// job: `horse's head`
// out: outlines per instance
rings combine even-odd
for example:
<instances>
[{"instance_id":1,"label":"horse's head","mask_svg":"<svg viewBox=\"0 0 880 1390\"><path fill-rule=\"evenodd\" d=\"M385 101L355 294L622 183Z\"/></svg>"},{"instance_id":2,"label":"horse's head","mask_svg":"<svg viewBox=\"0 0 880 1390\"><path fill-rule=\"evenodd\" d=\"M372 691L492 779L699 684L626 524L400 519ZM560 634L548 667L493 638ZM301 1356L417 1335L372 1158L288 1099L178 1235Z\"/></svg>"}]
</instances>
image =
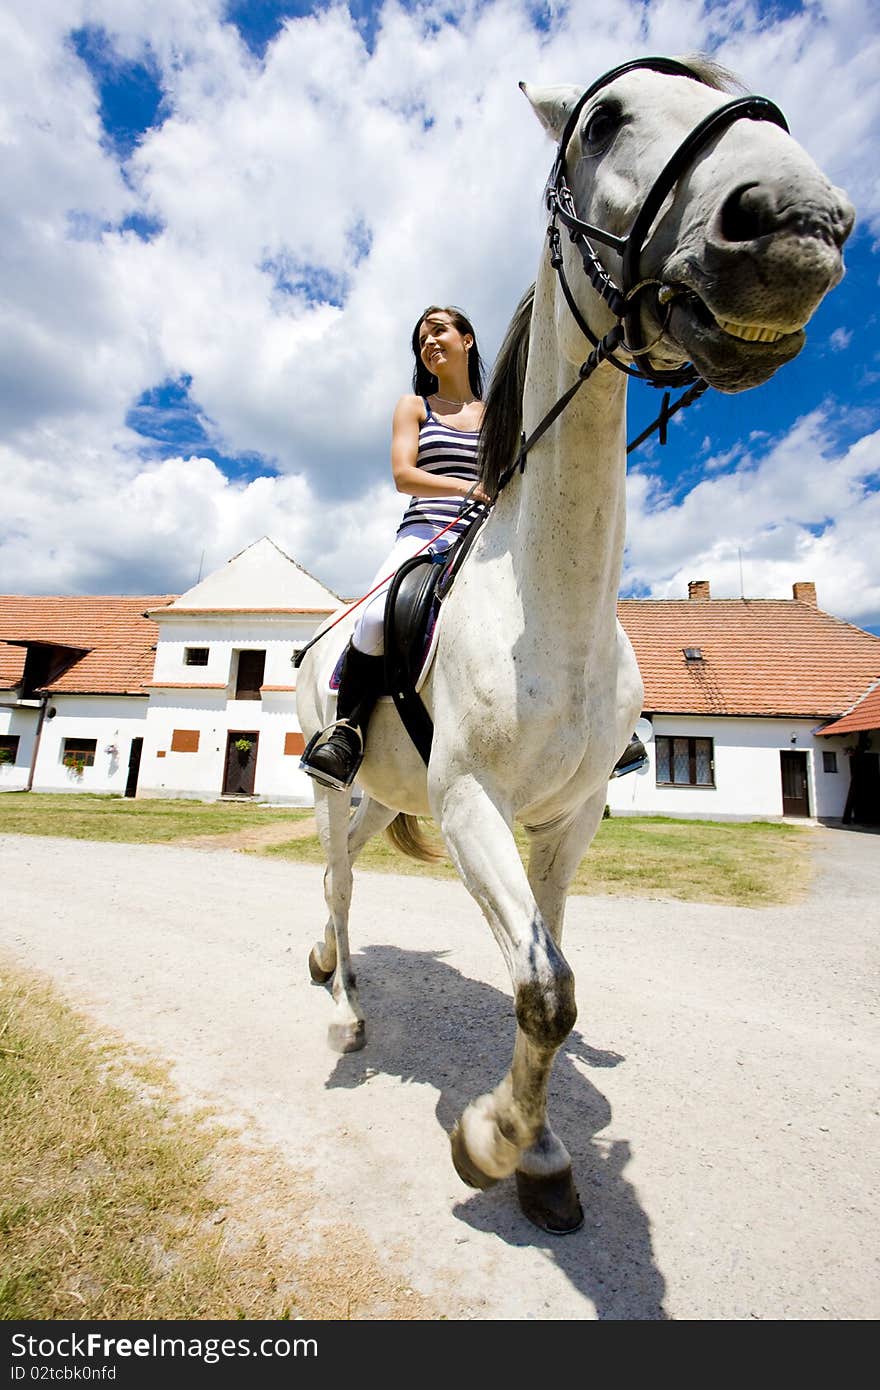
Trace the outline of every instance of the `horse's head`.
<instances>
[{"instance_id":1,"label":"horse's head","mask_svg":"<svg viewBox=\"0 0 880 1390\"><path fill-rule=\"evenodd\" d=\"M770 119L740 118L714 126L688 153L645 232L636 256L630 245L628 282L639 300L641 330L654 370L669 371L689 360L713 387L733 393L759 384L798 353L805 339L804 327L823 297L843 276L841 249L852 228L855 214L844 193L833 187L807 154L771 115ZM616 284L622 285L621 247L613 245L614 238L626 239L667 163L690 134L730 99L712 64L690 62L695 77L635 68L598 87L570 121L582 93L571 87L523 88L545 127L558 142L568 136L563 162L577 220L611 234L612 245L591 237L591 246ZM605 332L612 320L605 305L588 289L579 257L563 227L562 248L568 281L585 317L596 331ZM581 335L569 333L571 355L583 354Z\"/></svg>"}]
</instances>

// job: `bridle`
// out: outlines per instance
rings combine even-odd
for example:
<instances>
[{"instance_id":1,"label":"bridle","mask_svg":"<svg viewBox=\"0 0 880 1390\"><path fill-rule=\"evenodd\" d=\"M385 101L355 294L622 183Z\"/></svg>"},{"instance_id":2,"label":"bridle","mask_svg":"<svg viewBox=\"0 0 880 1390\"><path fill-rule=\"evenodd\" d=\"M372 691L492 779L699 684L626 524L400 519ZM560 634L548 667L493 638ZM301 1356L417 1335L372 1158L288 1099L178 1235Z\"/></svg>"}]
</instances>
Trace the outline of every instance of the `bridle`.
<instances>
[{"instance_id":1,"label":"bridle","mask_svg":"<svg viewBox=\"0 0 880 1390\"><path fill-rule=\"evenodd\" d=\"M655 179L626 235L621 237L579 218L567 178L566 157L583 109L597 92L627 72L642 69L704 81L697 72L677 60L661 57L646 57L617 66L595 81L580 97L566 120L546 189L546 202L550 218L547 230L552 265L573 318L593 348L572 386L555 404L527 440L524 435L517 458L500 477L498 491L524 466L530 448L559 416L579 388L604 360L618 370L658 388L689 387L671 407L667 389L659 417L627 448L628 453L657 429L664 444L668 419L704 394L709 385L690 362L673 369L655 369L648 356L665 330L674 289L667 288L667 312L658 338L651 344L644 344L638 300L643 290L660 282L652 278L641 278L640 265L644 244L663 201L703 148L721 132L740 119L770 121L788 132L785 116L770 99L753 95L735 98L710 113L687 135ZM579 251L588 281L617 321L601 339L592 331L573 294L565 274L561 227ZM590 239L610 247L621 259L621 277L619 285L603 267ZM621 347L633 359L628 364L614 355Z\"/></svg>"}]
</instances>

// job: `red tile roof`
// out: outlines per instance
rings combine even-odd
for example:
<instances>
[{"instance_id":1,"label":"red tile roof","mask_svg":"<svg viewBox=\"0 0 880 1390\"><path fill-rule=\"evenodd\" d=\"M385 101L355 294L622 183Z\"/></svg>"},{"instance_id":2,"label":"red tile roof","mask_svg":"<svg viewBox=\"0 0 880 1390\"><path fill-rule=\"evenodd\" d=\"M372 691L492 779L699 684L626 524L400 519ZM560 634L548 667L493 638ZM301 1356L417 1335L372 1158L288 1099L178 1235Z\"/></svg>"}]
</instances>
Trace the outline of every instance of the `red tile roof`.
<instances>
[{"instance_id":1,"label":"red tile roof","mask_svg":"<svg viewBox=\"0 0 880 1390\"><path fill-rule=\"evenodd\" d=\"M853 708L847 712L838 720L818 732L825 735L840 734L880 729L880 681L878 681L857 701Z\"/></svg>"},{"instance_id":2,"label":"red tile roof","mask_svg":"<svg viewBox=\"0 0 880 1390\"><path fill-rule=\"evenodd\" d=\"M646 712L805 717L831 717L847 709L880 674L880 638L826 613L808 601L760 599L691 599L683 600L621 600L618 606L620 620L633 644L645 685ZM686 662L683 648L701 648L703 661Z\"/></svg>"},{"instance_id":3,"label":"red tile roof","mask_svg":"<svg viewBox=\"0 0 880 1390\"><path fill-rule=\"evenodd\" d=\"M634 646L645 685L645 711L654 712L777 717L834 718L850 708L880 676L880 639L801 600L690 599L686 600L620 600L619 617ZM51 642L89 651L50 686L53 693L146 694L152 681L157 625L142 614L172 601L173 596L121 597L0 597L0 686L7 688L21 680L25 649L4 644L15 640ZM683 648L700 647L704 660L686 663Z\"/></svg>"},{"instance_id":4,"label":"red tile roof","mask_svg":"<svg viewBox=\"0 0 880 1390\"><path fill-rule=\"evenodd\" d=\"M174 596L90 596L86 597L0 596L0 687L16 686L22 677L27 649L11 643L25 642L47 643L87 651L49 687L52 693L146 694L145 685L152 678L157 630L156 623L143 617L144 610L170 602Z\"/></svg>"}]
</instances>

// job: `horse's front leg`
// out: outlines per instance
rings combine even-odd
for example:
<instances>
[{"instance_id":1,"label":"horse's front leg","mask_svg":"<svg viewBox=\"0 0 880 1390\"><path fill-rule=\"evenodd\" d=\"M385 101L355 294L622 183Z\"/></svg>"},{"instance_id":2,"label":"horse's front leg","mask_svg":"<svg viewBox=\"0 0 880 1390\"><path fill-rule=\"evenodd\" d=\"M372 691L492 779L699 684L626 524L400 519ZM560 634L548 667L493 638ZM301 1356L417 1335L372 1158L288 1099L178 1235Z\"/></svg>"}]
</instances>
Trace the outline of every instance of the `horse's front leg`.
<instances>
[{"instance_id":1,"label":"horse's front leg","mask_svg":"<svg viewBox=\"0 0 880 1390\"><path fill-rule=\"evenodd\" d=\"M605 787L572 815L553 824L526 828L529 840L528 880L543 920L556 945L561 949L565 908L570 884L602 818L605 801ZM527 1214L535 1189L540 1205L546 1204L547 1176L559 1171L559 1153L566 1151L547 1121L531 1147L519 1156L516 1175L521 1205Z\"/></svg>"},{"instance_id":2,"label":"horse's front leg","mask_svg":"<svg viewBox=\"0 0 880 1390\"><path fill-rule=\"evenodd\" d=\"M512 1066L495 1090L474 1100L465 1110L452 1136L453 1160L460 1176L472 1186L485 1187L519 1169L524 1154L533 1154L549 1135L553 1142L545 1148L542 1172L528 1175L529 1190L523 1213L544 1229L557 1234L577 1229L584 1218L573 1184L569 1154L546 1125L546 1092L555 1055L574 1025L576 1014L573 975L536 904L517 850L510 823L485 790L471 775L464 775L434 795L434 810L453 860L465 884L483 910L508 964L514 995L517 1023Z\"/></svg>"},{"instance_id":3,"label":"horse's front leg","mask_svg":"<svg viewBox=\"0 0 880 1390\"><path fill-rule=\"evenodd\" d=\"M348 924L352 886L352 864L357 854L370 837L386 827L394 817L394 812L367 797L363 799L354 815L350 816L350 796L348 792L336 791L315 784L315 815L318 832L327 861L324 878L325 899L329 914L323 942L315 942L309 957L309 969L313 982L321 984L329 983L335 1007L334 1016L328 1028L328 1041L334 1050L343 1053L359 1050L366 1043L365 1022L359 1004L349 942Z\"/></svg>"}]
</instances>

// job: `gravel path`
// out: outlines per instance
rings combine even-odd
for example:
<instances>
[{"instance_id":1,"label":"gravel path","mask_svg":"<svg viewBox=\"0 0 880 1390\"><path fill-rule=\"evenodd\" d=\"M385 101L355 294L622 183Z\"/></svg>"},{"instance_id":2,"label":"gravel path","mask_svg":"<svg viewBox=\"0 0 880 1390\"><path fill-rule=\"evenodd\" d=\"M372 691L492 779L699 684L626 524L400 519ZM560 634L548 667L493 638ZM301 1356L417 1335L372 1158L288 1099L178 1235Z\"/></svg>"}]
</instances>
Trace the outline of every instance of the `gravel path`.
<instances>
[{"instance_id":1,"label":"gravel path","mask_svg":"<svg viewBox=\"0 0 880 1390\"><path fill-rule=\"evenodd\" d=\"M325 1044L330 1000L307 980L306 955L324 920L320 870L221 850L0 837L0 871L5 891L0 943L23 964L46 974L97 1021L170 1062L184 1097L209 1102L313 1184L312 1234L332 1238L333 1223L346 1222L424 1305L454 1319L865 1319L880 1316L878 1197L876 1186L878 1038L876 999L880 882L880 837L865 832L812 829L818 874L804 903L784 909L735 909L651 900L575 897L569 907L565 949L577 979L579 1020L555 1067L551 1096L552 1121L570 1149L587 1220L581 1232L563 1239L546 1238L520 1216L511 1181L479 1194L461 1185L451 1165L446 1133L467 1101L494 1085L509 1063L514 1015L500 953L474 904L459 883L359 874L351 931L369 1037L365 1051L340 1059Z\"/></svg>"}]
</instances>

